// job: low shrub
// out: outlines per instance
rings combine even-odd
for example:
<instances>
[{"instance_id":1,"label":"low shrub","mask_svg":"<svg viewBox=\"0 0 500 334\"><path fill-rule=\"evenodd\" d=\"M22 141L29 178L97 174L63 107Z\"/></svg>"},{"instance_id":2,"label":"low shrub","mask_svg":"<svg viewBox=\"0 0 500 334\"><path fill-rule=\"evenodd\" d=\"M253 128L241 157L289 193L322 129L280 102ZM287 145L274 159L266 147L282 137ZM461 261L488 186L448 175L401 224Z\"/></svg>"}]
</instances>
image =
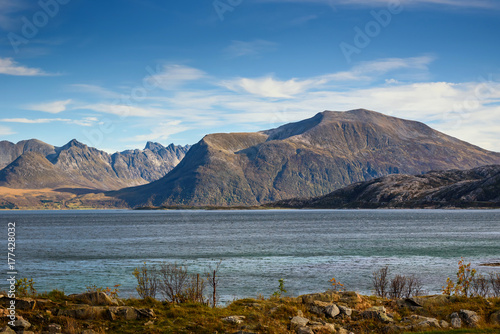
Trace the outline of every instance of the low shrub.
<instances>
[{"instance_id":1,"label":"low shrub","mask_svg":"<svg viewBox=\"0 0 500 334\"><path fill-rule=\"evenodd\" d=\"M398 299L403 298L408 298L421 295L423 291L423 286L421 280L414 275L408 276L396 274L392 279L389 276L389 270L387 266L374 272L372 276L372 281L376 296L384 298Z\"/></svg>"},{"instance_id":2,"label":"low shrub","mask_svg":"<svg viewBox=\"0 0 500 334\"><path fill-rule=\"evenodd\" d=\"M34 288L35 283L33 279L22 278L17 280L16 279L15 288L17 296L22 297L36 297L37 295L37 291L35 287Z\"/></svg>"}]
</instances>

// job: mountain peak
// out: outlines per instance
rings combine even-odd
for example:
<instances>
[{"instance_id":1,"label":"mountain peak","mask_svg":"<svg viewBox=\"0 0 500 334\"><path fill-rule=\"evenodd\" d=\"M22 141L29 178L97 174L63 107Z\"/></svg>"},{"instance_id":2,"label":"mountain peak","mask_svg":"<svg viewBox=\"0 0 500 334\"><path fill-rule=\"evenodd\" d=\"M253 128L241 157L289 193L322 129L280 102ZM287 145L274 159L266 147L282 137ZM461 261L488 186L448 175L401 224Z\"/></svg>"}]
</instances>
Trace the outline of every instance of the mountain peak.
<instances>
[{"instance_id":1,"label":"mountain peak","mask_svg":"<svg viewBox=\"0 0 500 334\"><path fill-rule=\"evenodd\" d=\"M302 134L320 124L324 117L326 113L319 113L311 118L302 121L291 123L286 124L277 128L265 131L262 132L269 136L268 140L281 140L298 135Z\"/></svg>"},{"instance_id":2,"label":"mountain peak","mask_svg":"<svg viewBox=\"0 0 500 334\"><path fill-rule=\"evenodd\" d=\"M60 148L63 150L70 149L68 148L74 147L83 148L87 147L86 145L82 143L75 139L72 140L62 147Z\"/></svg>"},{"instance_id":3,"label":"mountain peak","mask_svg":"<svg viewBox=\"0 0 500 334\"><path fill-rule=\"evenodd\" d=\"M144 149L144 150L148 149L152 151L159 150L165 147L162 144L155 142L148 141Z\"/></svg>"},{"instance_id":4,"label":"mountain peak","mask_svg":"<svg viewBox=\"0 0 500 334\"><path fill-rule=\"evenodd\" d=\"M374 111L366 109L361 108L345 111L336 111L326 110L322 113L327 119L344 120L368 121L372 121L376 119L389 119L392 117L387 115Z\"/></svg>"}]
</instances>

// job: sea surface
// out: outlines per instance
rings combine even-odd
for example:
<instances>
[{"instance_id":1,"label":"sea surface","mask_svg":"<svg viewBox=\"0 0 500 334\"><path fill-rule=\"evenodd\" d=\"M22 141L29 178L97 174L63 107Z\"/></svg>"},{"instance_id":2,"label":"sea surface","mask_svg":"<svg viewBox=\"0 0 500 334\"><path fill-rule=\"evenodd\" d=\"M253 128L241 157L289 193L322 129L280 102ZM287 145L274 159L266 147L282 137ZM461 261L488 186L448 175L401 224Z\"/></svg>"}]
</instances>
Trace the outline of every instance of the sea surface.
<instances>
[{"instance_id":1,"label":"sea surface","mask_svg":"<svg viewBox=\"0 0 500 334\"><path fill-rule=\"evenodd\" d=\"M0 238L4 262L2 271L7 277L7 223L16 223L16 244L15 255L18 277L33 278L38 291L62 290L68 293L82 292L90 285L109 287L120 284L120 297L136 296L133 270L145 262L150 265L168 262L186 265L191 273L202 273L221 260L219 290L222 303L243 297L269 296L279 288L278 280L283 278L289 296L328 290L330 286L329 280L334 277L348 289L367 294L372 294L371 277L372 272L388 265L392 274L415 275L421 279L428 293L439 293L447 277L455 277L459 259L463 257L482 273L500 272L500 268L478 266L485 262L500 262L500 210L322 210L208 211L137 211L107 210L100 211L0 211L3 234Z\"/></svg>"}]
</instances>

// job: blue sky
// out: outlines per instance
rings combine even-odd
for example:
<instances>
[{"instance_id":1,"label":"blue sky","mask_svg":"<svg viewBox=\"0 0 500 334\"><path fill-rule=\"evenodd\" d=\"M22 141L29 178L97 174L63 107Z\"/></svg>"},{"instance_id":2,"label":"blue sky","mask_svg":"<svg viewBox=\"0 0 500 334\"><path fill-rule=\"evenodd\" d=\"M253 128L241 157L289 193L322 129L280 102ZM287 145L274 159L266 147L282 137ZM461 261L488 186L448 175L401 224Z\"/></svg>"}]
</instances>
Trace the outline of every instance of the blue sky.
<instances>
[{"instance_id":1,"label":"blue sky","mask_svg":"<svg viewBox=\"0 0 500 334\"><path fill-rule=\"evenodd\" d=\"M259 131L309 117L324 110L344 110L366 108L394 116L422 121L436 129L491 150L500 151L500 1L426 0L187 0L179 1L131 0L86 1L80 0L0 0L0 140L17 141L34 137L59 147L74 138L89 145L112 152L133 148L142 148L147 141L182 144L196 144L206 133Z\"/></svg>"}]
</instances>

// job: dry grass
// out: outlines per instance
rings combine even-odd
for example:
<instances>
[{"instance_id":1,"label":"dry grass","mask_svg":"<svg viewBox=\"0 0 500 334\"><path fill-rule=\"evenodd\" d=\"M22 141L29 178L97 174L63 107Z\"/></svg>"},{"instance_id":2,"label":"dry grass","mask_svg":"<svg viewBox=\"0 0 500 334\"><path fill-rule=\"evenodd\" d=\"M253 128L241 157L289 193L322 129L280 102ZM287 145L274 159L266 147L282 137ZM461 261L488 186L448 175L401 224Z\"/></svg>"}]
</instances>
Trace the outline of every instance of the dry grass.
<instances>
[{"instance_id":1,"label":"dry grass","mask_svg":"<svg viewBox=\"0 0 500 334\"><path fill-rule=\"evenodd\" d=\"M33 311L19 311L19 313L32 324L31 330L38 332L45 330L50 323L57 323L61 325L65 334L79 333L85 329L91 329L98 333L148 333L152 334L167 333L234 333L240 331L275 334L292 333L289 329L290 319L300 314L313 321L325 321L345 328L358 334L387 332L387 325L375 319L363 319L358 312L351 317L340 317L329 319L311 313L307 305L302 302L302 298L250 298L238 300L224 307L212 308L206 305L194 303L173 304L149 298L124 300L125 305L134 307L138 309L149 308L154 310L156 318L152 319L110 321L105 319L79 320L63 316L53 316L50 312L56 308L63 309L71 308L74 301L59 291L39 296L53 301L50 306L38 307ZM432 297L422 297L418 300L425 308L411 311L407 308L401 308L393 301L372 296L354 298L347 293L343 295L331 295L341 303L353 307L357 304L359 311L371 305L383 305L396 321L413 314L449 321L449 315L461 309L467 309L475 311L484 319L494 312L500 310L500 299L493 299L454 297L448 298L444 296ZM496 328L483 321L479 330L451 331L440 331L432 333L486 333L500 333L500 328ZM234 315L246 317L242 324L233 324L223 321L223 318ZM0 326L6 325L0 322ZM317 334L323 334L319 330Z\"/></svg>"},{"instance_id":2,"label":"dry grass","mask_svg":"<svg viewBox=\"0 0 500 334\"><path fill-rule=\"evenodd\" d=\"M0 196L23 196L30 195L34 196L45 195L49 195L53 194L54 190L52 189L47 188L41 189L17 189L4 187L0 187Z\"/></svg>"}]
</instances>

